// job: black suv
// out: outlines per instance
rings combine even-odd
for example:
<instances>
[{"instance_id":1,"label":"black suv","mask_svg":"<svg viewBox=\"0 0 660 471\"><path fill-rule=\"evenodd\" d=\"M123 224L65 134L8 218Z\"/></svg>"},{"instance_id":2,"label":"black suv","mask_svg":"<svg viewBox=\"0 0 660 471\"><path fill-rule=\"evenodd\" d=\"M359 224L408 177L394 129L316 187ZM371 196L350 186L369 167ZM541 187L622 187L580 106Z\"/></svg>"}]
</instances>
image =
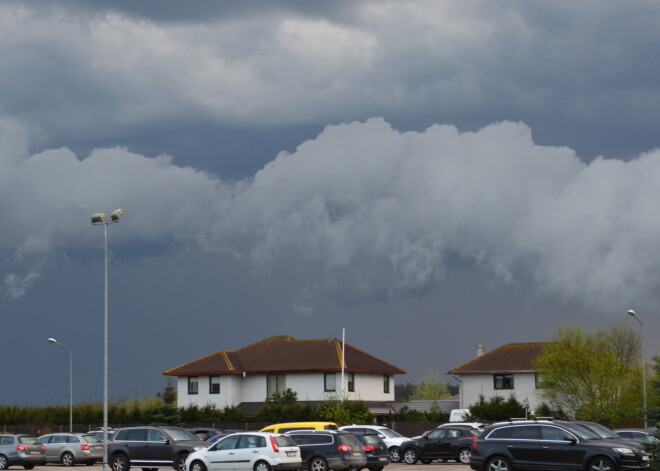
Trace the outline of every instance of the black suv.
<instances>
[{"instance_id":1,"label":"black suv","mask_svg":"<svg viewBox=\"0 0 660 471\"><path fill-rule=\"evenodd\" d=\"M151 426L120 428L114 435L113 440L108 442L108 454L112 471L128 471L131 466L139 467L151 471L158 468L170 467L178 471L185 471L185 461L189 453L207 448L208 444L200 440L192 433L182 428L165 426L161 427Z\"/></svg>"},{"instance_id":2,"label":"black suv","mask_svg":"<svg viewBox=\"0 0 660 471\"><path fill-rule=\"evenodd\" d=\"M567 422L555 422L548 420L523 420L503 422L486 427L473 444L470 468L479 471L499 471L548 469L549 470L573 470L599 471L644 470L649 469L649 456L638 448L614 441L604 440L581 426Z\"/></svg>"},{"instance_id":3,"label":"black suv","mask_svg":"<svg viewBox=\"0 0 660 471\"><path fill-rule=\"evenodd\" d=\"M367 465L367 459L360 442L352 433L339 431L319 430L298 430L288 432L284 434L291 437L300 448L303 468L312 471L344 470L351 469L361 469Z\"/></svg>"},{"instance_id":4,"label":"black suv","mask_svg":"<svg viewBox=\"0 0 660 471\"><path fill-rule=\"evenodd\" d=\"M464 464L468 464L470 460L472 444L479 432L475 427L458 425L454 426L448 425L443 426L424 433L421 437L404 442L399 446L399 452L403 462L407 464L416 464L418 460L425 464L429 464L435 459L445 460L452 459Z\"/></svg>"}]
</instances>

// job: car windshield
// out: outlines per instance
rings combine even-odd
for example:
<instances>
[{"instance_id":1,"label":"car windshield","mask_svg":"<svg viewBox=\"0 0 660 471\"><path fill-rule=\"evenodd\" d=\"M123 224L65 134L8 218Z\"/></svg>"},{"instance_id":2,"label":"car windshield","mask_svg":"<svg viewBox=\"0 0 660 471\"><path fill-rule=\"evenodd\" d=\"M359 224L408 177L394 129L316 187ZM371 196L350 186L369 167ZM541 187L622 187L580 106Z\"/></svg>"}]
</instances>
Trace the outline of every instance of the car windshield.
<instances>
[{"instance_id":1,"label":"car windshield","mask_svg":"<svg viewBox=\"0 0 660 471\"><path fill-rule=\"evenodd\" d=\"M382 429L378 429L378 432L382 433L385 437L390 438L402 437L402 435L388 428L384 428Z\"/></svg>"},{"instance_id":2,"label":"car windshield","mask_svg":"<svg viewBox=\"0 0 660 471\"><path fill-rule=\"evenodd\" d=\"M574 434L580 439L587 440L595 440L602 439L598 435L591 431L581 426L574 424L562 424L565 428L569 430Z\"/></svg>"},{"instance_id":3,"label":"car windshield","mask_svg":"<svg viewBox=\"0 0 660 471\"><path fill-rule=\"evenodd\" d=\"M195 441L199 441L199 438L192 433L184 429L176 428L165 428L163 429L173 441L183 441L188 440Z\"/></svg>"},{"instance_id":4,"label":"car windshield","mask_svg":"<svg viewBox=\"0 0 660 471\"><path fill-rule=\"evenodd\" d=\"M583 424L585 425L579 424L581 425L598 435L599 437L608 439L613 438L621 438L608 428L599 424L595 423Z\"/></svg>"}]
</instances>

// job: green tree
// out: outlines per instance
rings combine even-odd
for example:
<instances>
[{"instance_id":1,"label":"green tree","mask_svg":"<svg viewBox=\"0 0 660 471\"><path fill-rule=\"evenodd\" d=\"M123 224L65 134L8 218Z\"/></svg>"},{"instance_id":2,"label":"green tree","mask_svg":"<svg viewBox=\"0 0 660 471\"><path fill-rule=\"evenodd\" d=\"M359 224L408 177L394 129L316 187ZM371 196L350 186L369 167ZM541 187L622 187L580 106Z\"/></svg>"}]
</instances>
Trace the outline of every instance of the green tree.
<instances>
[{"instance_id":1,"label":"green tree","mask_svg":"<svg viewBox=\"0 0 660 471\"><path fill-rule=\"evenodd\" d=\"M511 394L508 399L500 396L494 396L487 400L480 394L478 402L469 407L469 414L465 421L495 422L515 418L525 417L525 410L522 404Z\"/></svg>"},{"instance_id":2,"label":"green tree","mask_svg":"<svg viewBox=\"0 0 660 471\"><path fill-rule=\"evenodd\" d=\"M635 349L625 342L639 343L639 337L631 334L627 329L617 326L592 333L585 333L580 327L569 326L558 328L554 335L544 346L534 363L541 376L540 395L551 409L561 410L571 418L594 421L610 426L623 418L632 417L639 413L640 397L641 368L634 366L634 355L630 351Z\"/></svg>"},{"instance_id":3,"label":"green tree","mask_svg":"<svg viewBox=\"0 0 660 471\"><path fill-rule=\"evenodd\" d=\"M320 408L317 415L320 420L336 422L339 425L346 425L356 423L368 423L371 419L371 415L367 407L363 401L350 401L343 399L339 396L334 396L327 399Z\"/></svg>"},{"instance_id":4,"label":"green tree","mask_svg":"<svg viewBox=\"0 0 660 471\"><path fill-rule=\"evenodd\" d=\"M395 401L409 401L413 394L415 389L415 385L411 383L404 384L395 384Z\"/></svg>"},{"instance_id":5,"label":"green tree","mask_svg":"<svg viewBox=\"0 0 660 471\"><path fill-rule=\"evenodd\" d=\"M266 400L263 407L254 417L254 421L269 422L274 423L283 422L305 420L310 413L310 409L299 404L297 400L297 393L288 387L285 391L274 393L271 397Z\"/></svg>"},{"instance_id":6,"label":"green tree","mask_svg":"<svg viewBox=\"0 0 660 471\"><path fill-rule=\"evenodd\" d=\"M152 418L151 422L164 425L178 425L180 422L179 410L177 408L177 397L176 392L171 382L171 378L168 377L167 382L162 395L162 404L158 409L156 413L152 414Z\"/></svg>"},{"instance_id":7,"label":"green tree","mask_svg":"<svg viewBox=\"0 0 660 471\"><path fill-rule=\"evenodd\" d=\"M450 396L448 388L446 384L441 382L437 374L438 373L428 373L419 384L414 387L414 391L411 397L412 400L441 400L446 399Z\"/></svg>"}]
</instances>

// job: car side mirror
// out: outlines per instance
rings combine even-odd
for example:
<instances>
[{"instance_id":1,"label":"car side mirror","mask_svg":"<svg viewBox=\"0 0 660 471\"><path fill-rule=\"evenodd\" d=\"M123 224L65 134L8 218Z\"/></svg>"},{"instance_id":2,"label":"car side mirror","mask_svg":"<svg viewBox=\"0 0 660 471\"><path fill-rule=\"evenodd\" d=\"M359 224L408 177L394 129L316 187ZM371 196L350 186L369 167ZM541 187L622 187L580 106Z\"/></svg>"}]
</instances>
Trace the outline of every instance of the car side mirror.
<instances>
[{"instance_id":1,"label":"car side mirror","mask_svg":"<svg viewBox=\"0 0 660 471\"><path fill-rule=\"evenodd\" d=\"M571 435L567 434L564 435L564 440L569 442L572 444L578 443L575 437Z\"/></svg>"},{"instance_id":2,"label":"car side mirror","mask_svg":"<svg viewBox=\"0 0 660 471\"><path fill-rule=\"evenodd\" d=\"M162 436L158 439L162 442L166 444L169 444L170 442L169 438L165 436Z\"/></svg>"}]
</instances>

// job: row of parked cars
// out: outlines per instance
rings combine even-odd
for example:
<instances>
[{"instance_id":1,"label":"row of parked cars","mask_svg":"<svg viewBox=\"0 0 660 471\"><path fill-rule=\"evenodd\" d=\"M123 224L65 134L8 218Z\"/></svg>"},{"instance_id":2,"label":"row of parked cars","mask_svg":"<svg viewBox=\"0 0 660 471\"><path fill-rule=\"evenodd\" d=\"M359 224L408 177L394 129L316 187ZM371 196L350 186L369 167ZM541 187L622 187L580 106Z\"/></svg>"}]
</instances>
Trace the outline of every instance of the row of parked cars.
<instances>
[{"instance_id":1,"label":"row of parked cars","mask_svg":"<svg viewBox=\"0 0 660 471\"><path fill-rule=\"evenodd\" d=\"M276 424L254 432L150 426L122 428L109 434L108 451L109 463L113 471L127 471L132 467L138 467L145 471L154 471L159 468L172 468L177 471L223 471L227 470L270 471L305 469L309 471L356 470L367 468L371 471L381 471L390 461L411 464L453 460L465 464L478 471L503 471L535 469L576 469L590 471L642 470L649 468L650 455L643 450L642 441L657 440L641 430L627 430L618 432L635 438L623 438L607 428L591 422L540 420L510 420L485 427L479 423L447 423L414 438L404 437L389 428L376 425L353 425L340 427L330 422ZM38 437L16 434L0 434L0 469L19 464L27 470L46 462L58 462L66 466L81 463L91 464L103 458L102 432L82 434L58 433Z\"/></svg>"}]
</instances>

